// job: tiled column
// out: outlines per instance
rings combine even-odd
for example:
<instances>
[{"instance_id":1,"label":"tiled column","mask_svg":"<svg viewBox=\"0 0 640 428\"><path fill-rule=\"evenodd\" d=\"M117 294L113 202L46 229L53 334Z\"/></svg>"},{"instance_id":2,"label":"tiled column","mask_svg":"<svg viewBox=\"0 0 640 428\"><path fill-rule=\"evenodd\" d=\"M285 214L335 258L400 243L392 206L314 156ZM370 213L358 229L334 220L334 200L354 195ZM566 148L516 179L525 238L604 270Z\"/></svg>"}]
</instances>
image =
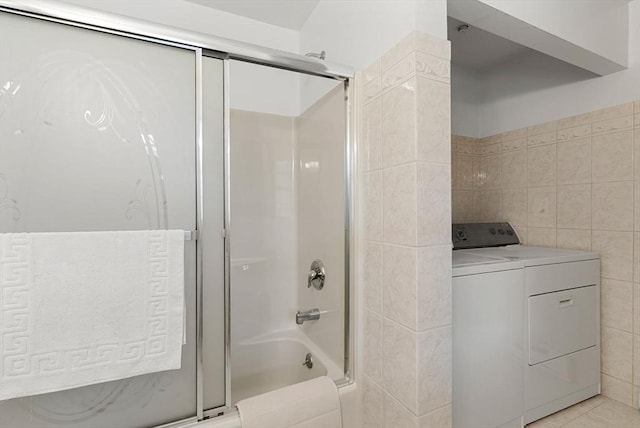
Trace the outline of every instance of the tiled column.
<instances>
[{"instance_id":1,"label":"tiled column","mask_svg":"<svg viewBox=\"0 0 640 428\"><path fill-rule=\"evenodd\" d=\"M450 237L451 209L450 98L450 42L426 34L413 32L362 74L364 82L362 98L366 180L366 235L365 278L363 426L368 428L447 427L451 425L451 241Z\"/></svg>"}]
</instances>

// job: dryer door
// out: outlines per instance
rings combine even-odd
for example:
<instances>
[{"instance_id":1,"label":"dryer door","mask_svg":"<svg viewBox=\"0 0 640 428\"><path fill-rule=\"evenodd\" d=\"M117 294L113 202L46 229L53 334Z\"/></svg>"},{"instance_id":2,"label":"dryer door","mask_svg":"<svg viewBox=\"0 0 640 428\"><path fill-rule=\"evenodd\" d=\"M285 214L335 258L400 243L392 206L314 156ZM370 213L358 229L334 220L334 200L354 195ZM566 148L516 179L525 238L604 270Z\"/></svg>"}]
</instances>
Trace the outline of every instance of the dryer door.
<instances>
[{"instance_id":1,"label":"dryer door","mask_svg":"<svg viewBox=\"0 0 640 428\"><path fill-rule=\"evenodd\" d=\"M529 312L529 365L533 365L597 345L598 327L598 288L595 285L533 296L528 299Z\"/></svg>"}]
</instances>

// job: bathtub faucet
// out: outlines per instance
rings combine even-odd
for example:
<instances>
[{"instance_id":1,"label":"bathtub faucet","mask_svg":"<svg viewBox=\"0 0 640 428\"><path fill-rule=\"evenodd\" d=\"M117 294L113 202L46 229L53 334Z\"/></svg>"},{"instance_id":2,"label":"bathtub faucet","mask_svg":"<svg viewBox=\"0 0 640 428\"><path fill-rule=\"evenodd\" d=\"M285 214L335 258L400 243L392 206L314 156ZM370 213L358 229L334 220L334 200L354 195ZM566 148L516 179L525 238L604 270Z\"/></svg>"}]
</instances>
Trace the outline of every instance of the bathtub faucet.
<instances>
[{"instance_id":1,"label":"bathtub faucet","mask_svg":"<svg viewBox=\"0 0 640 428\"><path fill-rule=\"evenodd\" d=\"M315 320L319 320L320 318L320 311L317 307L313 309L305 311L298 311L296 315L296 324L302 325L305 321Z\"/></svg>"}]
</instances>

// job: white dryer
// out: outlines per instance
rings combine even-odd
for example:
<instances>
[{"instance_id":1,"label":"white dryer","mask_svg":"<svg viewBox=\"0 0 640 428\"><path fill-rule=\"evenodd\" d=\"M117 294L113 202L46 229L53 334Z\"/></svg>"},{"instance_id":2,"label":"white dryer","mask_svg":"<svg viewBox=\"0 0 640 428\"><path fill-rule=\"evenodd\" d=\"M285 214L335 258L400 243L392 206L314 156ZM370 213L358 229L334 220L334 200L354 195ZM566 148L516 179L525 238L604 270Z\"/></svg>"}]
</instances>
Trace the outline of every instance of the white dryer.
<instances>
[{"instance_id":1,"label":"white dryer","mask_svg":"<svg viewBox=\"0 0 640 428\"><path fill-rule=\"evenodd\" d=\"M500 258L522 263L524 280L523 312L524 316L524 424L529 423L600 393L600 257L596 254L587 252L520 245L516 235L508 223L454 224L454 248L476 248L460 250L463 254ZM501 246L490 246L495 241L501 242Z\"/></svg>"}]
</instances>

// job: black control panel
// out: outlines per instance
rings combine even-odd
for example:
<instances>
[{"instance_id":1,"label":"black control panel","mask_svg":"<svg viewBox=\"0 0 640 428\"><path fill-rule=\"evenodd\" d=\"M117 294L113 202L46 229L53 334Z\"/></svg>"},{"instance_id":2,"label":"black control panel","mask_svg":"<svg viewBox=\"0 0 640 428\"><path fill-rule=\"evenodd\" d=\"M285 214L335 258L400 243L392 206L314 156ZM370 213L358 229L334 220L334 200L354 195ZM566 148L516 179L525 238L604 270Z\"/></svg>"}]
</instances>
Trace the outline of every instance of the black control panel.
<instances>
[{"instance_id":1,"label":"black control panel","mask_svg":"<svg viewBox=\"0 0 640 428\"><path fill-rule=\"evenodd\" d=\"M520 242L515 231L509 223L505 222L501 223L461 223L452 225L452 233L453 249L465 249L504 246L508 245L519 244Z\"/></svg>"}]
</instances>

